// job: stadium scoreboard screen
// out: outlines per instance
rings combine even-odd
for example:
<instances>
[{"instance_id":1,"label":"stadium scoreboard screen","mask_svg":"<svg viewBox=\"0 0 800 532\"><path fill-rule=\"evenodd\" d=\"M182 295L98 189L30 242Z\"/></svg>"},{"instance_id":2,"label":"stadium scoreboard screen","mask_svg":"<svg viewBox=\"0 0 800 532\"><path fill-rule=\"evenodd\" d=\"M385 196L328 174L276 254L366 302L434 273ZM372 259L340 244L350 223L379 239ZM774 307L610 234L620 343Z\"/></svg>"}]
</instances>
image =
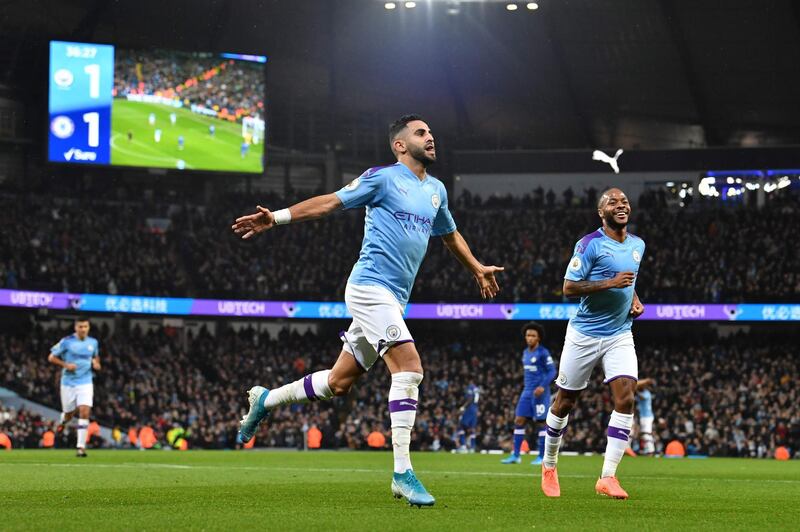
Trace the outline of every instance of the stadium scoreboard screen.
<instances>
[{"instance_id":1,"label":"stadium scoreboard screen","mask_svg":"<svg viewBox=\"0 0 800 532\"><path fill-rule=\"evenodd\" d=\"M103 44L50 41L48 158L51 162L230 172L263 173L265 135L264 76L266 57L259 55L195 53L155 50L131 50Z\"/></svg>"}]
</instances>

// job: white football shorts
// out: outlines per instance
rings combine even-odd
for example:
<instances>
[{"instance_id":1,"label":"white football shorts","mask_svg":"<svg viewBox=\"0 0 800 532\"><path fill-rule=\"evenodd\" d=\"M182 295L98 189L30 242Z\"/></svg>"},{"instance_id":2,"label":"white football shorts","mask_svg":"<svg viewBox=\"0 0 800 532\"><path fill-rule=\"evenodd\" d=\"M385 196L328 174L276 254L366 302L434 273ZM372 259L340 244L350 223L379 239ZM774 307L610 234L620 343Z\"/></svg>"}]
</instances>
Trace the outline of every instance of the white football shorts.
<instances>
[{"instance_id":1,"label":"white football shorts","mask_svg":"<svg viewBox=\"0 0 800 532\"><path fill-rule=\"evenodd\" d=\"M568 325L566 333L564 347L560 358L559 373L555 382L558 387L568 390L582 390L586 388L593 370L598 362L602 363L605 378L604 382L608 383L620 377L627 377L638 381L638 365L632 333L628 331L612 337L591 337L583 334Z\"/></svg>"},{"instance_id":2,"label":"white football shorts","mask_svg":"<svg viewBox=\"0 0 800 532\"><path fill-rule=\"evenodd\" d=\"M353 320L348 330L340 333L344 351L353 354L358 364L365 370L369 370L379 356L383 356L391 346L414 341L403 319L404 308L389 290L380 286L354 285L348 283L345 292L345 302Z\"/></svg>"},{"instance_id":3,"label":"white football shorts","mask_svg":"<svg viewBox=\"0 0 800 532\"><path fill-rule=\"evenodd\" d=\"M72 386L61 385L60 390L62 408L62 412L68 413L73 411L79 406L93 406L93 383Z\"/></svg>"},{"instance_id":4,"label":"white football shorts","mask_svg":"<svg viewBox=\"0 0 800 532\"><path fill-rule=\"evenodd\" d=\"M640 417L639 422L640 434L652 434L652 429L654 421L654 417Z\"/></svg>"}]
</instances>

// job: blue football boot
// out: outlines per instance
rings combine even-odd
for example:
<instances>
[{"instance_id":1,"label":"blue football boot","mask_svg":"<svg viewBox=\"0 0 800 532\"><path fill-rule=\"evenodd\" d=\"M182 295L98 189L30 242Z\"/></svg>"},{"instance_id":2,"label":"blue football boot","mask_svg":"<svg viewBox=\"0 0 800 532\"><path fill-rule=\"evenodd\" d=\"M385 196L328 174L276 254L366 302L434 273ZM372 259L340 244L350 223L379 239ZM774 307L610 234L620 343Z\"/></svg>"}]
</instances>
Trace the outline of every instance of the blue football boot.
<instances>
[{"instance_id":1,"label":"blue football boot","mask_svg":"<svg viewBox=\"0 0 800 532\"><path fill-rule=\"evenodd\" d=\"M269 395L269 390L260 386L255 386L248 391L248 400L250 407L247 415L243 417L240 423L240 429L237 435L237 441L241 443L247 443L253 438L261 421L267 417L268 411L264 406L264 399Z\"/></svg>"},{"instance_id":2,"label":"blue football boot","mask_svg":"<svg viewBox=\"0 0 800 532\"><path fill-rule=\"evenodd\" d=\"M411 506L434 506L435 500L416 477L412 469L408 469L405 473L399 474L394 472L391 488L393 494L396 499L405 498Z\"/></svg>"}]
</instances>

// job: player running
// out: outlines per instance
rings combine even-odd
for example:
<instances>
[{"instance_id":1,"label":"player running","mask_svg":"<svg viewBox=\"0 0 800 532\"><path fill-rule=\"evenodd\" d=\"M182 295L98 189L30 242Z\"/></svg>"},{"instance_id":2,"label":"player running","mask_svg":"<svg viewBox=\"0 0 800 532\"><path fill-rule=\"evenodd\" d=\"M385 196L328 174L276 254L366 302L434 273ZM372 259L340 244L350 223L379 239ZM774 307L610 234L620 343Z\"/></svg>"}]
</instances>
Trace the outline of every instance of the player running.
<instances>
[{"instance_id":1,"label":"player running","mask_svg":"<svg viewBox=\"0 0 800 532\"><path fill-rule=\"evenodd\" d=\"M99 357L99 344L95 338L88 336L90 325L88 318L80 317L75 320L74 327L75 333L65 337L52 347L48 358L49 362L62 368L60 391L62 411L59 427L61 431L77 412L79 417L77 431L77 457L86 457L85 447L93 398L93 370L98 371L101 367Z\"/></svg>"},{"instance_id":2,"label":"player running","mask_svg":"<svg viewBox=\"0 0 800 532\"><path fill-rule=\"evenodd\" d=\"M536 322L529 322L523 326L522 331L527 346L522 353L522 363L524 371L524 387L517 404L515 414L515 425L513 435L513 451L511 455L500 462L504 464L520 464L520 449L525 436L527 423L533 418L538 426L538 456L531 464L540 465L544 454L545 436L544 423L546 419L546 413L551 401L551 395L550 384L555 376L555 365L549 351L540 344L544 336L544 327Z\"/></svg>"},{"instance_id":3,"label":"player running","mask_svg":"<svg viewBox=\"0 0 800 532\"><path fill-rule=\"evenodd\" d=\"M331 370L318 371L294 382L272 390L256 385L248 391L249 411L241 422L240 437L243 442L249 441L270 409L286 404L328 399L347 394L354 382L381 356L392 376L388 398L394 456L394 472L391 489L396 498L404 498L412 505L433 505L435 501L414 474L409 454L409 446L418 403L418 388L423 378L422 361L402 316L416 275L425 254L430 236L440 236L446 246L473 275L483 298L493 298L499 290L495 275L502 267L483 265L474 257L452 218L444 185L425 171L436 159L434 138L426 122L418 115L405 115L392 124L389 131L390 146L398 162L389 166L372 168L335 193L314 197L285 209L273 212L259 205L257 213L238 218L231 229L246 239L279 225L320 218L341 209L366 207L364 238L359 258L352 271L345 290L345 301L353 320L348 330L341 333L343 348Z\"/></svg>"},{"instance_id":4,"label":"player running","mask_svg":"<svg viewBox=\"0 0 800 532\"><path fill-rule=\"evenodd\" d=\"M621 487L616 477L616 469L627 447L633 423L633 405L638 375L638 364L631 330L632 320L643 313L644 309L635 292L635 282L645 248L643 240L626 231L631 211L628 199L621 190L612 187L603 193L598 202L598 212L603 224L600 229L583 237L576 245L565 275L564 296L581 298L579 309L568 325L556 383L559 389L546 418L545 454L542 466L542 491L549 497L560 497L560 489L556 469L559 447L571 412L582 390L586 388L594 367L600 362L614 399L614 410L610 417L607 433L607 444L602 472L595 487L597 493L624 500L629 496Z\"/></svg>"},{"instance_id":5,"label":"player running","mask_svg":"<svg viewBox=\"0 0 800 532\"><path fill-rule=\"evenodd\" d=\"M458 452L463 453L469 452L474 453L476 450L476 430L478 418L478 406L481 390L471 379L464 393L465 402L460 408L461 416L458 433L459 443L459 447Z\"/></svg>"}]
</instances>

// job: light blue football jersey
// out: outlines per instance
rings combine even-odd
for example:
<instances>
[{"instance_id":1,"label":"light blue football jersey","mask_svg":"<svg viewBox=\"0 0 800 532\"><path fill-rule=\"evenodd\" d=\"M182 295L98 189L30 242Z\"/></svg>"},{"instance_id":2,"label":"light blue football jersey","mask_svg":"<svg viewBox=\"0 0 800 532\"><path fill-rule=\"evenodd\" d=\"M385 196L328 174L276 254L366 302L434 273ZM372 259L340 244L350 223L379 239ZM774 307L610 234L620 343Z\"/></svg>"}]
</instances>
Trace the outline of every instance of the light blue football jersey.
<instances>
[{"instance_id":1,"label":"light blue football jersey","mask_svg":"<svg viewBox=\"0 0 800 532\"><path fill-rule=\"evenodd\" d=\"M636 405L640 418L654 417L652 406L652 394L649 390L645 389L644 390L638 391L636 395Z\"/></svg>"},{"instance_id":2,"label":"light blue football jersey","mask_svg":"<svg viewBox=\"0 0 800 532\"><path fill-rule=\"evenodd\" d=\"M61 383L64 386L74 386L92 383L93 374L92 367L92 359L98 355L99 344L95 338L88 336L83 340L79 340L76 334L72 334L63 338L51 348L50 353L67 363L73 363L77 365L77 369L73 371L62 370Z\"/></svg>"},{"instance_id":3,"label":"light blue football jersey","mask_svg":"<svg viewBox=\"0 0 800 532\"><path fill-rule=\"evenodd\" d=\"M597 281L611 279L619 272L632 271L636 275L633 286L622 288L614 288L582 296L577 314L570 321L570 325L580 333L594 337L610 337L630 330L632 325L630 313L634 295L636 279L645 248L644 240L628 232L626 239L621 243L607 236L601 227L596 231L585 236L576 244L573 256L567 268L565 279L573 281Z\"/></svg>"},{"instance_id":4,"label":"light blue football jersey","mask_svg":"<svg viewBox=\"0 0 800 532\"><path fill-rule=\"evenodd\" d=\"M391 291L403 307L407 304L417 272L426 252L430 236L445 235L456 231L456 225L448 208L447 193L443 183L428 174L422 181L405 165L399 162L391 166L372 168L335 193L347 209L366 206L364 237L359 258L350 275L349 282L355 285L382 286Z\"/></svg>"}]
</instances>

